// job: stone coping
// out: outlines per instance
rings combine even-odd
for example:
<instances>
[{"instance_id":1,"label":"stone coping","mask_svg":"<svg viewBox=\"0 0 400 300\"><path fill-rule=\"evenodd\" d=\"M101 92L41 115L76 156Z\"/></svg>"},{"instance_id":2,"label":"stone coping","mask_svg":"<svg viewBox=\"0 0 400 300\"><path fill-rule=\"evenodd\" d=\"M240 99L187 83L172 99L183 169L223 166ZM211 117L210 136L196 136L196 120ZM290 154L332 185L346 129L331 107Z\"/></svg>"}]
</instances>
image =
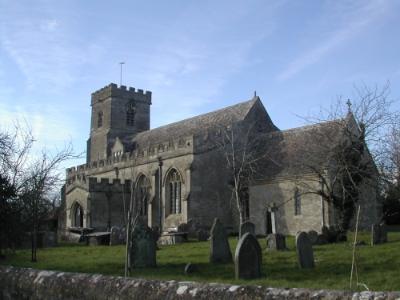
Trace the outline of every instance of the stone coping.
<instances>
[{"instance_id":1,"label":"stone coping","mask_svg":"<svg viewBox=\"0 0 400 300\"><path fill-rule=\"evenodd\" d=\"M117 299L121 300L132 299L206 299L214 300L219 299L327 299L346 299L350 300L373 299L400 299L400 291L394 292L357 292L333 290L316 290L297 288L286 289L282 288L272 288L261 286L229 285L230 284L188 282L149 280L134 278L128 278L95 274L74 273L31 269L6 266L0 266L0 299Z\"/></svg>"}]
</instances>

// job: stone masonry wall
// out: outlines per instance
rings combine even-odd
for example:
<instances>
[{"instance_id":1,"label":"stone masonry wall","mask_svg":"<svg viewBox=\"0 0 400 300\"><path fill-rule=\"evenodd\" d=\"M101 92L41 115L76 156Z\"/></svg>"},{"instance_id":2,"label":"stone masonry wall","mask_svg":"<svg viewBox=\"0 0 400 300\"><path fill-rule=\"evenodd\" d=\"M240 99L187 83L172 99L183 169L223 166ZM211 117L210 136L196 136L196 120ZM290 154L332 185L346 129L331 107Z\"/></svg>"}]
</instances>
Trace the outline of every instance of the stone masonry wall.
<instances>
[{"instance_id":1,"label":"stone masonry wall","mask_svg":"<svg viewBox=\"0 0 400 300\"><path fill-rule=\"evenodd\" d=\"M355 292L320 290L271 288L258 286L243 286L211 283L213 284L187 282L148 280L107 276L92 274L70 273L0 266L0 300L19 299L95 299L99 300L104 299L196 299L276 299L346 299L350 300L367 299L396 299L400 298L400 292Z\"/></svg>"}]
</instances>

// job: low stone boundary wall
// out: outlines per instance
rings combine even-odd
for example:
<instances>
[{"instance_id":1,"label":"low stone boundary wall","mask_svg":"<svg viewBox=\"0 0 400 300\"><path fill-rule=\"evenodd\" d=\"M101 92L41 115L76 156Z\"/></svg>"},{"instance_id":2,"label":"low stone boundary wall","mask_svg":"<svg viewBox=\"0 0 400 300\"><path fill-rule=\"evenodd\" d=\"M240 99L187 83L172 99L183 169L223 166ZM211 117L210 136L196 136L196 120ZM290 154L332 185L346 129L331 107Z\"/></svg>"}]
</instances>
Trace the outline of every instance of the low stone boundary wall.
<instances>
[{"instance_id":1,"label":"low stone boundary wall","mask_svg":"<svg viewBox=\"0 0 400 300\"><path fill-rule=\"evenodd\" d=\"M117 299L121 300L130 299L138 299L142 300L153 299L206 299L210 300L217 299L277 299L353 299L400 299L400 292L365 292L357 293L341 291L272 288L257 286L241 286L222 284L168 281L149 280L107 276L94 274L72 273L0 266L0 299L45 299Z\"/></svg>"}]
</instances>

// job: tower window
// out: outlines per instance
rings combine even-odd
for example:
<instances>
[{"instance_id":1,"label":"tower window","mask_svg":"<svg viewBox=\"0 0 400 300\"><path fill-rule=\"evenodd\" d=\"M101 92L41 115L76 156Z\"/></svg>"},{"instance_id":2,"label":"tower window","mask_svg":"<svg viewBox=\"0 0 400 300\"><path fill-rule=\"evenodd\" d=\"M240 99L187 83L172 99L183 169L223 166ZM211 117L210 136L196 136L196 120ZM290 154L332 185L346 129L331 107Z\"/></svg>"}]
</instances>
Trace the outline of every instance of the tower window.
<instances>
[{"instance_id":1,"label":"tower window","mask_svg":"<svg viewBox=\"0 0 400 300\"><path fill-rule=\"evenodd\" d=\"M132 103L129 105L128 106L126 114L126 122L127 126L134 126L135 124L135 108L133 103Z\"/></svg>"},{"instance_id":2,"label":"tower window","mask_svg":"<svg viewBox=\"0 0 400 300\"><path fill-rule=\"evenodd\" d=\"M101 110L99 113L98 111L97 126L98 128L102 127L103 123L103 113Z\"/></svg>"},{"instance_id":3,"label":"tower window","mask_svg":"<svg viewBox=\"0 0 400 300\"><path fill-rule=\"evenodd\" d=\"M297 187L294 192L294 215L301 215L301 195Z\"/></svg>"}]
</instances>

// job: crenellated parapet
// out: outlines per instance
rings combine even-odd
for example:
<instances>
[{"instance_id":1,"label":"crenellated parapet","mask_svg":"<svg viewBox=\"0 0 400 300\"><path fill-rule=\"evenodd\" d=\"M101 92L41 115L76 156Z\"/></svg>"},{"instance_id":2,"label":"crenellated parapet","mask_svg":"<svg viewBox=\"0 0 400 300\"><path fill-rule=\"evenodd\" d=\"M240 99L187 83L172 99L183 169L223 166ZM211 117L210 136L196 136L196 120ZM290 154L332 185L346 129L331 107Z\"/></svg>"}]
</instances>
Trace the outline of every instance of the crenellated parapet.
<instances>
[{"instance_id":1,"label":"crenellated parapet","mask_svg":"<svg viewBox=\"0 0 400 300\"><path fill-rule=\"evenodd\" d=\"M158 160L158 157L168 158L185 153L189 153L193 152L193 143L194 145L193 135L172 140L149 145L145 147L139 147L133 151L111 156L106 159L102 159L85 164L79 165L75 167L67 168L66 171L67 185L77 181L85 181L88 174L107 169L111 170L115 167L123 167L132 166Z\"/></svg>"},{"instance_id":2,"label":"crenellated parapet","mask_svg":"<svg viewBox=\"0 0 400 300\"><path fill-rule=\"evenodd\" d=\"M92 105L97 102L100 102L108 98L133 99L144 102L148 104L151 104L152 91L144 91L141 89L136 89L132 87L127 87L123 85L119 86L114 83L108 85L93 93L92 92L91 101Z\"/></svg>"},{"instance_id":3,"label":"crenellated parapet","mask_svg":"<svg viewBox=\"0 0 400 300\"><path fill-rule=\"evenodd\" d=\"M111 180L107 178L99 178L90 177L88 183L90 192L104 192L119 193L124 192L129 193L131 188L131 181L129 180L124 180L122 183L120 179L113 179Z\"/></svg>"}]
</instances>

